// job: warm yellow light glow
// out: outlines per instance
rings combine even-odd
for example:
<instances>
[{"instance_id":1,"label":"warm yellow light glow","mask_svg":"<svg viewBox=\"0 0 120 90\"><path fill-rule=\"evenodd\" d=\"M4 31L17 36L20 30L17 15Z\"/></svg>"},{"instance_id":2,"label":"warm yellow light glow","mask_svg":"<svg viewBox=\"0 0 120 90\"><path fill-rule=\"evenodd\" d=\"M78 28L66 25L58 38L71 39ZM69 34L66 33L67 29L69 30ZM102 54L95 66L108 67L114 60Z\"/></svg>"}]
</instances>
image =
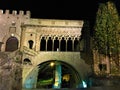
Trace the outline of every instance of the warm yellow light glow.
<instances>
[{"instance_id":1,"label":"warm yellow light glow","mask_svg":"<svg viewBox=\"0 0 120 90\"><path fill-rule=\"evenodd\" d=\"M58 82L55 82L54 86L57 86L55 87L59 86Z\"/></svg>"},{"instance_id":2,"label":"warm yellow light glow","mask_svg":"<svg viewBox=\"0 0 120 90\"><path fill-rule=\"evenodd\" d=\"M13 32L11 35L12 36L14 36Z\"/></svg>"},{"instance_id":3,"label":"warm yellow light glow","mask_svg":"<svg viewBox=\"0 0 120 90\"><path fill-rule=\"evenodd\" d=\"M55 63L53 61L52 63L51 61L50 66L53 67Z\"/></svg>"}]
</instances>

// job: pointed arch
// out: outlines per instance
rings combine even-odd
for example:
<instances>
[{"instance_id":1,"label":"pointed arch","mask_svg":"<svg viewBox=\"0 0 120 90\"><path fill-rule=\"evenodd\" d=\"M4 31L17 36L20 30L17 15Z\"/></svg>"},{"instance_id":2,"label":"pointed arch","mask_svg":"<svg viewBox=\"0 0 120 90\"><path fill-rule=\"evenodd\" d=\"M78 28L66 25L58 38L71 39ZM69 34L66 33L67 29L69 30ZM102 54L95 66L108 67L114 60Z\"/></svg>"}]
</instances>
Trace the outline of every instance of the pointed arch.
<instances>
[{"instance_id":1,"label":"pointed arch","mask_svg":"<svg viewBox=\"0 0 120 90\"><path fill-rule=\"evenodd\" d=\"M47 51L52 51L52 45L53 43L51 37L49 37L47 44Z\"/></svg>"},{"instance_id":2,"label":"pointed arch","mask_svg":"<svg viewBox=\"0 0 120 90\"><path fill-rule=\"evenodd\" d=\"M40 42L40 51L46 51L46 42L45 37L42 37L41 41Z\"/></svg>"},{"instance_id":3,"label":"pointed arch","mask_svg":"<svg viewBox=\"0 0 120 90\"><path fill-rule=\"evenodd\" d=\"M67 42L67 51L72 51L72 41L70 37Z\"/></svg>"},{"instance_id":4,"label":"pointed arch","mask_svg":"<svg viewBox=\"0 0 120 90\"><path fill-rule=\"evenodd\" d=\"M54 51L58 51L56 50L59 49L59 41L57 36L56 39L54 41Z\"/></svg>"},{"instance_id":5,"label":"pointed arch","mask_svg":"<svg viewBox=\"0 0 120 90\"><path fill-rule=\"evenodd\" d=\"M61 41L60 46L61 51L66 51L66 42L64 38L64 36Z\"/></svg>"}]
</instances>

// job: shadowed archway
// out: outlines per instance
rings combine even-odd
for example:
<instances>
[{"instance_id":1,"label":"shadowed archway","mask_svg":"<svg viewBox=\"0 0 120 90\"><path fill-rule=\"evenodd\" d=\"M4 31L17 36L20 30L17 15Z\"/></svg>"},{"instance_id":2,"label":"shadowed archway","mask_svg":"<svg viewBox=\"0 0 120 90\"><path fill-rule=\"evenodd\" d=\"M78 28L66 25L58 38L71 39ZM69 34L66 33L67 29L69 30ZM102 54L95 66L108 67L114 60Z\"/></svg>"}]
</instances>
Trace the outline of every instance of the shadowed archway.
<instances>
[{"instance_id":1,"label":"shadowed archway","mask_svg":"<svg viewBox=\"0 0 120 90\"><path fill-rule=\"evenodd\" d=\"M5 51L11 52L17 50L18 48L18 39L15 37L10 36L12 37L8 38L8 40L6 42L6 46Z\"/></svg>"},{"instance_id":2,"label":"shadowed archway","mask_svg":"<svg viewBox=\"0 0 120 90\"><path fill-rule=\"evenodd\" d=\"M39 88L76 88L78 83L82 81L81 80L80 76L76 70L70 65L62 61L54 60L49 60L51 61L44 62L38 65L39 69L38 72L37 83L36 87ZM58 86L54 86L57 84L58 82Z\"/></svg>"}]
</instances>

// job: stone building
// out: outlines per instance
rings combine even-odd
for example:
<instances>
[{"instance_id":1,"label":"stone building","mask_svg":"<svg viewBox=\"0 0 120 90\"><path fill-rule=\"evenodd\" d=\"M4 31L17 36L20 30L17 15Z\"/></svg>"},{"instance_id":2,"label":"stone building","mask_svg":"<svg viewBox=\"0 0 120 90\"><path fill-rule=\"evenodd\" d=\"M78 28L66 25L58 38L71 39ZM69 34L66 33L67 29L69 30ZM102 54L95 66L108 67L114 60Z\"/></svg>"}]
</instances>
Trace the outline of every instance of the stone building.
<instances>
[{"instance_id":1,"label":"stone building","mask_svg":"<svg viewBox=\"0 0 120 90\"><path fill-rule=\"evenodd\" d=\"M37 87L41 88L45 87L49 88L65 88L63 87L71 88L80 87L84 87L83 81L84 83L86 79L86 78L91 72L91 66L85 63L85 62L81 57L81 52L79 52L83 50L83 44L81 40L82 31L84 23L84 21L82 20L68 20L48 19L41 19L31 18L31 14L30 11L20 11L18 12L14 10L11 12L8 10L2 11L4 10L0 10L0 51L2 52L6 52L10 53L14 52L18 50L22 53L22 61L21 59L22 65L21 63L22 69L22 84L23 88L37 88ZM51 79L52 83L49 81L43 85L42 83L44 83L41 81L46 81ZM53 66L50 67L50 65L54 65L55 63L54 69L49 69ZM63 81L63 79L68 81L65 83ZM65 86L63 84L68 84ZM53 72L54 70L54 74L53 76ZM46 78L47 77L51 77L50 78ZM46 79L42 80L44 78ZM18 59L20 58L15 58Z\"/></svg>"}]
</instances>

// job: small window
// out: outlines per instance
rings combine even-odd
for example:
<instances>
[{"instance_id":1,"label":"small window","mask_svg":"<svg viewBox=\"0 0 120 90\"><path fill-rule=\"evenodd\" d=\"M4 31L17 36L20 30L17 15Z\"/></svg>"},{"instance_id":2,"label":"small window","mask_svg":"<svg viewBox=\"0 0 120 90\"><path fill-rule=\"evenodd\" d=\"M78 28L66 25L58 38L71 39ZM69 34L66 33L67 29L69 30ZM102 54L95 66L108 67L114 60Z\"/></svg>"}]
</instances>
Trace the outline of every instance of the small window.
<instances>
[{"instance_id":1,"label":"small window","mask_svg":"<svg viewBox=\"0 0 120 90\"><path fill-rule=\"evenodd\" d=\"M35 43L31 40L27 41L29 42L29 48L32 49L33 47L33 43Z\"/></svg>"},{"instance_id":2,"label":"small window","mask_svg":"<svg viewBox=\"0 0 120 90\"><path fill-rule=\"evenodd\" d=\"M27 58L25 58L23 62L24 65L32 65L31 61Z\"/></svg>"},{"instance_id":3,"label":"small window","mask_svg":"<svg viewBox=\"0 0 120 90\"><path fill-rule=\"evenodd\" d=\"M107 70L106 65L107 64L99 64L99 70L102 71L106 71Z\"/></svg>"}]
</instances>

